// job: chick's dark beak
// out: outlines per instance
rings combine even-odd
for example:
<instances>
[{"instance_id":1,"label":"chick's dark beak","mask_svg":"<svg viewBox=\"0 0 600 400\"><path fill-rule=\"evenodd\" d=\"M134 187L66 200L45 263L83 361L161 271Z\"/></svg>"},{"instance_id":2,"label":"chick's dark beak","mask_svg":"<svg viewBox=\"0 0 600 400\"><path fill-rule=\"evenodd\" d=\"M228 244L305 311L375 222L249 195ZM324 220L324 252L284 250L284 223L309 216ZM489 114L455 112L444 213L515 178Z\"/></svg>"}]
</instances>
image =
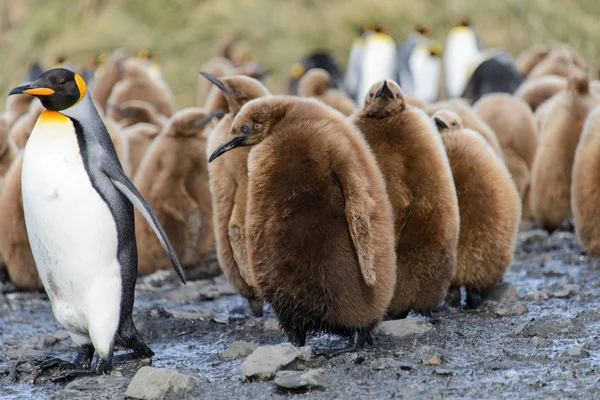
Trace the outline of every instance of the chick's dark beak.
<instances>
[{"instance_id":1,"label":"chick's dark beak","mask_svg":"<svg viewBox=\"0 0 600 400\"><path fill-rule=\"evenodd\" d=\"M383 85L376 94L374 98L378 98L385 94L391 99L395 98L394 97L394 95L391 90L387 84L387 80L384 80Z\"/></svg>"},{"instance_id":2,"label":"chick's dark beak","mask_svg":"<svg viewBox=\"0 0 600 400\"><path fill-rule=\"evenodd\" d=\"M231 150L244 144L247 139L247 136L237 136L232 139L224 143L217 148L212 154L209 158L209 163L211 162L223 154Z\"/></svg>"},{"instance_id":3,"label":"chick's dark beak","mask_svg":"<svg viewBox=\"0 0 600 400\"><path fill-rule=\"evenodd\" d=\"M217 76L214 75L203 71L199 73L206 78L211 82L217 86L222 92L226 94L228 93L228 89L227 88L222 81L219 80Z\"/></svg>"},{"instance_id":4,"label":"chick's dark beak","mask_svg":"<svg viewBox=\"0 0 600 400\"><path fill-rule=\"evenodd\" d=\"M194 122L195 124L199 126L203 126L209 123L213 118L221 116L225 114L225 111L222 109L218 109L211 112L200 120Z\"/></svg>"},{"instance_id":5,"label":"chick's dark beak","mask_svg":"<svg viewBox=\"0 0 600 400\"><path fill-rule=\"evenodd\" d=\"M434 120L436 125L440 130L443 129L449 129L449 127L444 121L437 117L435 117Z\"/></svg>"},{"instance_id":6,"label":"chick's dark beak","mask_svg":"<svg viewBox=\"0 0 600 400\"><path fill-rule=\"evenodd\" d=\"M30 83L29 83L15 87L9 92L9 96L17 94L26 94L36 96L46 96L54 94L56 92L52 89L38 86L35 81Z\"/></svg>"}]
</instances>

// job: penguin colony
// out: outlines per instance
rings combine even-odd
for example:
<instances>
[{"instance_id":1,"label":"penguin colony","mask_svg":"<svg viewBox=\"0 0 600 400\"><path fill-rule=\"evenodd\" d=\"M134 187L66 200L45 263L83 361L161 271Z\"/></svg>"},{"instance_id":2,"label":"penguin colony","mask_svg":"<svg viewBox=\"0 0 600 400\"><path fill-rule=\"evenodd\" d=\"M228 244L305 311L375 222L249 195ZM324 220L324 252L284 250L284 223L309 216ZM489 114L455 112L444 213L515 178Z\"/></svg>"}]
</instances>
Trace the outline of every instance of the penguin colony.
<instances>
[{"instance_id":1,"label":"penguin colony","mask_svg":"<svg viewBox=\"0 0 600 400\"><path fill-rule=\"evenodd\" d=\"M421 24L398 46L382 24L361 27L351 47L345 76L329 52L314 52L292 67L281 91L269 87L261 81L268 72L250 54L238 55L232 50L237 38L227 38L216 57L203 64L198 79L198 106L179 109L163 76L155 53L143 51L133 58L123 50L91 59L79 73L64 56L48 71L33 63L22 82L12 90L0 119L0 265L15 290L46 290L58 322L68 331L78 352L71 362L52 358L37 365L33 375L61 366L52 380L110 371L116 349L132 350L132 358L148 358L154 354L137 333L132 317L136 277L173 267L184 282L184 272L201 268L209 252L215 251L221 270L257 317L268 304L292 344L302 347L312 333L327 332L349 337L348 348L318 351L329 356L373 344L373 329L384 319L402 318L412 312L427 316L452 304L451 290L466 288L461 307L476 308L485 294L501 282L512 261L519 224L524 219L546 230L573 229L589 255L600 255L600 176L600 94L577 51L565 44L532 47L515 60L506 52L485 50L475 27L461 16L443 46L430 39L431 27Z\"/></svg>"}]
</instances>

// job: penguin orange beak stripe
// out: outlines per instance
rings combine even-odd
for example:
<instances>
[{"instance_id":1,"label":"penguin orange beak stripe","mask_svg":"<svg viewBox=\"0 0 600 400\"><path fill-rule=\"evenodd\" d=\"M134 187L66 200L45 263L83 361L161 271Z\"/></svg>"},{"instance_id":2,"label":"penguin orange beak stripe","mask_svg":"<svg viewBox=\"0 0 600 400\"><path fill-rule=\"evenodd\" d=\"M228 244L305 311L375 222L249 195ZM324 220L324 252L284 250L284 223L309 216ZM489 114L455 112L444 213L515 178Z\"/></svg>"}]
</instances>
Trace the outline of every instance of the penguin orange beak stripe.
<instances>
[{"instance_id":1,"label":"penguin orange beak stripe","mask_svg":"<svg viewBox=\"0 0 600 400\"><path fill-rule=\"evenodd\" d=\"M53 89L36 87L33 83L29 83L14 88L10 91L9 95L20 94L25 94L37 96L46 96L54 94L55 92Z\"/></svg>"},{"instance_id":2,"label":"penguin orange beak stripe","mask_svg":"<svg viewBox=\"0 0 600 400\"><path fill-rule=\"evenodd\" d=\"M232 139L224 143L215 150L212 154L209 159L209 163L223 154L233 149L242 145L246 141L247 137L245 136L237 136Z\"/></svg>"}]
</instances>

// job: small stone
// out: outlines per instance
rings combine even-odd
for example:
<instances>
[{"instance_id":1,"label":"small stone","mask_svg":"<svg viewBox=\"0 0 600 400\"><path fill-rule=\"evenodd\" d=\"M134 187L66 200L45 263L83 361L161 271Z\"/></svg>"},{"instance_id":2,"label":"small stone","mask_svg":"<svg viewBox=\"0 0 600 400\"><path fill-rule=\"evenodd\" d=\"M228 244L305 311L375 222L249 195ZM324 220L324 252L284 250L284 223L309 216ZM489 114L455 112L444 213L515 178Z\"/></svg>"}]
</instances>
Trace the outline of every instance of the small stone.
<instances>
[{"instance_id":1,"label":"small stone","mask_svg":"<svg viewBox=\"0 0 600 400\"><path fill-rule=\"evenodd\" d=\"M275 318L267 318L264 320L263 327L264 331L270 331L281 332L281 328L280 328L278 320Z\"/></svg>"},{"instance_id":2,"label":"small stone","mask_svg":"<svg viewBox=\"0 0 600 400\"><path fill-rule=\"evenodd\" d=\"M580 292L581 290L581 286L576 284L566 284L558 286L555 290L551 291L552 296L558 298L568 298Z\"/></svg>"},{"instance_id":3,"label":"small stone","mask_svg":"<svg viewBox=\"0 0 600 400\"><path fill-rule=\"evenodd\" d=\"M434 372L439 375L444 376L450 376L455 375L455 372L451 370L445 369L436 369Z\"/></svg>"},{"instance_id":4,"label":"small stone","mask_svg":"<svg viewBox=\"0 0 600 400\"><path fill-rule=\"evenodd\" d=\"M220 324L224 324L225 325L229 323L229 316L225 315L224 316L218 317L213 317L213 321Z\"/></svg>"},{"instance_id":5,"label":"small stone","mask_svg":"<svg viewBox=\"0 0 600 400\"><path fill-rule=\"evenodd\" d=\"M375 370L384 370L390 368L394 368L396 361L396 360L389 358L381 358L383 359L374 360L371 364L371 368Z\"/></svg>"},{"instance_id":6,"label":"small stone","mask_svg":"<svg viewBox=\"0 0 600 400\"><path fill-rule=\"evenodd\" d=\"M134 399L145 400L171 400L188 398L190 394L196 390L203 381L193 376L186 375L162 368L157 368L145 366L140 369L135 375L131 381L125 393L125 397Z\"/></svg>"},{"instance_id":7,"label":"small stone","mask_svg":"<svg viewBox=\"0 0 600 400\"><path fill-rule=\"evenodd\" d=\"M54 337L60 341L67 339L70 337L69 333L65 330L59 330L54 333Z\"/></svg>"},{"instance_id":8,"label":"small stone","mask_svg":"<svg viewBox=\"0 0 600 400\"><path fill-rule=\"evenodd\" d=\"M527 308L522 302L518 301L516 302L499 303L493 308L493 312L498 316L502 317L513 316L517 316L522 315L528 312Z\"/></svg>"},{"instance_id":9,"label":"small stone","mask_svg":"<svg viewBox=\"0 0 600 400\"><path fill-rule=\"evenodd\" d=\"M175 318L188 319L194 319L205 320L209 319L213 317L213 313L210 310L200 309L192 311L180 310L165 310L169 313ZM151 311L156 311L155 309Z\"/></svg>"},{"instance_id":10,"label":"small stone","mask_svg":"<svg viewBox=\"0 0 600 400\"><path fill-rule=\"evenodd\" d=\"M430 366L439 366L443 361L443 357L442 355L438 353L434 353L426 356L422 359L422 363L425 365Z\"/></svg>"},{"instance_id":11,"label":"small stone","mask_svg":"<svg viewBox=\"0 0 600 400\"><path fill-rule=\"evenodd\" d=\"M549 299L549 295L547 291L543 290L541 291L534 291L526 293L523 297L524 300L529 301L537 302L544 301Z\"/></svg>"},{"instance_id":12,"label":"small stone","mask_svg":"<svg viewBox=\"0 0 600 400\"><path fill-rule=\"evenodd\" d=\"M298 348L289 343L283 343L276 345L262 346L255 349L253 353L245 359L241 365L241 374L242 380L246 381L254 379L268 380L273 378L276 372L297 360L309 361L312 348L308 346Z\"/></svg>"},{"instance_id":13,"label":"small stone","mask_svg":"<svg viewBox=\"0 0 600 400\"><path fill-rule=\"evenodd\" d=\"M75 380L69 383L65 387L66 390L90 391L101 389L104 391L120 391L129 385L129 379L121 376L103 375L102 376L84 377Z\"/></svg>"},{"instance_id":14,"label":"small stone","mask_svg":"<svg viewBox=\"0 0 600 400\"><path fill-rule=\"evenodd\" d=\"M516 378L520 377L519 376L518 372L516 370L512 369L510 370L509 370L505 373L505 377L509 379Z\"/></svg>"},{"instance_id":15,"label":"small stone","mask_svg":"<svg viewBox=\"0 0 600 400\"><path fill-rule=\"evenodd\" d=\"M8 346L13 346L17 345L17 343L15 339L13 338L5 338L3 344L3 345Z\"/></svg>"},{"instance_id":16,"label":"small stone","mask_svg":"<svg viewBox=\"0 0 600 400\"><path fill-rule=\"evenodd\" d=\"M288 371L281 371L276 374L274 382L280 388L296 390L303 389L321 389L326 388L330 384L328 377L323 369L312 369L305 371L298 372Z\"/></svg>"},{"instance_id":17,"label":"small stone","mask_svg":"<svg viewBox=\"0 0 600 400\"><path fill-rule=\"evenodd\" d=\"M404 319L387 321L381 322L376 329L383 334L399 338L415 335L420 335L429 331L433 328L432 324L420 318L414 317L410 317Z\"/></svg>"},{"instance_id":18,"label":"small stone","mask_svg":"<svg viewBox=\"0 0 600 400\"><path fill-rule=\"evenodd\" d=\"M515 302L520 300L519 294L515 287L510 283L504 282L499 284L494 288L487 292L482 296L482 301L494 301L502 303L503 302Z\"/></svg>"},{"instance_id":19,"label":"small stone","mask_svg":"<svg viewBox=\"0 0 600 400\"><path fill-rule=\"evenodd\" d=\"M561 357L566 358L576 358L589 357L590 355L589 351L584 350L584 346L583 344L579 344L573 346L569 348L561 354Z\"/></svg>"},{"instance_id":20,"label":"small stone","mask_svg":"<svg viewBox=\"0 0 600 400\"><path fill-rule=\"evenodd\" d=\"M256 344L243 341L234 341L220 356L221 358L230 359L238 358L240 357L247 356L253 352L258 346Z\"/></svg>"},{"instance_id":21,"label":"small stone","mask_svg":"<svg viewBox=\"0 0 600 400\"><path fill-rule=\"evenodd\" d=\"M39 357L43 356L43 352L41 351L28 348L21 348L17 349L10 349L7 353L6 358L10 360L25 359L30 359Z\"/></svg>"},{"instance_id":22,"label":"small stone","mask_svg":"<svg viewBox=\"0 0 600 400\"><path fill-rule=\"evenodd\" d=\"M190 282L186 285L167 292L166 297L170 300L176 301L180 303L194 303L198 301L215 299L223 296L236 294L235 289L226 281L220 280L215 278Z\"/></svg>"},{"instance_id":23,"label":"small stone","mask_svg":"<svg viewBox=\"0 0 600 400\"><path fill-rule=\"evenodd\" d=\"M58 343L59 341L61 341L53 336L47 335L43 335L39 338L38 342L35 347L39 349L43 349L49 347L51 347Z\"/></svg>"},{"instance_id":24,"label":"small stone","mask_svg":"<svg viewBox=\"0 0 600 400\"><path fill-rule=\"evenodd\" d=\"M534 346L538 347L539 346L541 342L538 336L535 336L530 339L530 343Z\"/></svg>"},{"instance_id":25,"label":"small stone","mask_svg":"<svg viewBox=\"0 0 600 400\"><path fill-rule=\"evenodd\" d=\"M534 229L536 230L531 230L518 233L518 240L521 245L532 245L542 243L549 238L547 231L539 229Z\"/></svg>"},{"instance_id":26,"label":"small stone","mask_svg":"<svg viewBox=\"0 0 600 400\"><path fill-rule=\"evenodd\" d=\"M574 319L565 319L554 317L542 317L537 320L529 323L519 332L524 336L529 337L537 336L544 338L563 337L577 332L581 330L580 326L574 322Z\"/></svg>"}]
</instances>

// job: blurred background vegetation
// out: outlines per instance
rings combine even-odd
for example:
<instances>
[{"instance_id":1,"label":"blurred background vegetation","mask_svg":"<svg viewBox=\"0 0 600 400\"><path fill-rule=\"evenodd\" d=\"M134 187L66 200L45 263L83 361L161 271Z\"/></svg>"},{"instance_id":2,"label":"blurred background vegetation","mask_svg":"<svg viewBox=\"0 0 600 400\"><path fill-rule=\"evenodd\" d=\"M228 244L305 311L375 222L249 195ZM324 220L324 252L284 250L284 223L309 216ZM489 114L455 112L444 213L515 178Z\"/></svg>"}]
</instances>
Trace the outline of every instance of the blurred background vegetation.
<instances>
[{"instance_id":1,"label":"blurred background vegetation","mask_svg":"<svg viewBox=\"0 0 600 400\"><path fill-rule=\"evenodd\" d=\"M57 54L66 54L75 66L83 64L90 56L124 47L133 55L143 48L158 52L163 74L175 93L178 107L194 105L197 77L201 64L215 55L222 38L235 33L242 38L235 49L239 54L249 51L267 68L273 69L274 73L267 82L274 90L280 73L309 51L323 48L332 49L344 70L349 48L358 25L373 22L385 23L396 41L401 41L416 23L428 23L433 29L432 36L442 43L458 15L468 16L479 31L486 47L501 47L515 55L535 43L565 42L575 47L587 61L592 75L596 76L600 58L600 1L594 0L361 0L0 0L0 92L4 93L20 82L29 62L39 59L45 68L52 67ZM0 96L0 105L4 104L5 96Z\"/></svg>"}]
</instances>

